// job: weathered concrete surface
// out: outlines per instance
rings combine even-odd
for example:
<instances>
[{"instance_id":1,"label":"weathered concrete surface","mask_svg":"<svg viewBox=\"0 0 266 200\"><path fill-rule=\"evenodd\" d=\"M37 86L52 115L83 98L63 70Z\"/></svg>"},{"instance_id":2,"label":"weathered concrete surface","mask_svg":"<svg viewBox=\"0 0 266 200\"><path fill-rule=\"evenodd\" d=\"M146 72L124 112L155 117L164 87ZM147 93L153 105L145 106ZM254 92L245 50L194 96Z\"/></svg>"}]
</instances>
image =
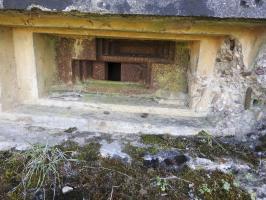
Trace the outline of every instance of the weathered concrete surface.
<instances>
[{"instance_id":1,"label":"weathered concrete surface","mask_svg":"<svg viewBox=\"0 0 266 200\"><path fill-rule=\"evenodd\" d=\"M188 70L188 82L190 101L189 103L191 108L196 111L201 112L203 111L206 112L209 110L209 106L211 101L211 93L212 87L210 87L210 79L212 79L214 73L216 56L221 44L221 40L209 39L208 39L193 43L191 47L191 63L190 70Z\"/></svg>"},{"instance_id":2,"label":"weathered concrete surface","mask_svg":"<svg viewBox=\"0 0 266 200\"><path fill-rule=\"evenodd\" d=\"M56 57L55 48L55 39L46 35L36 34L33 35L34 45L34 50L36 63L36 67L38 87L38 93L40 97L41 97L47 94L49 89L50 89L51 85L55 83L57 79L57 75L55 57Z\"/></svg>"},{"instance_id":3,"label":"weathered concrete surface","mask_svg":"<svg viewBox=\"0 0 266 200\"><path fill-rule=\"evenodd\" d=\"M38 99L38 85L36 67L34 48L33 41L33 34L32 32L19 29L15 29L13 32L14 49L15 55L16 69L17 77L16 75L18 86L18 98L20 102L30 102L34 101Z\"/></svg>"},{"instance_id":4,"label":"weathered concrete surface","mask_svg":"<svg viewBox=\"0 0 266 200\"><path fill-rule=\"evenodd\" d=\"M13 112L7 113L1 113L0 119L15 122L26 125L39 126L51 129L66 129L70 127L76 127L81 131L98 132L112 134L120 133L121 134L136 134L140 133L159 134L186 135L193 135L204 129L212 132L212 125L203 117L184 117L170 116L159 114L155 114L149 113L145 114L146 119L142 117L143 113L130 113L125 111L115 112L108 108L104 111L100 109L100 105L95 109L86 108L83 103L83 107L77 108L70 106L64 108L59 106L55 106L56 101L52 106L45 106L31 105L17 107ZM58 104L65 104L62 101ZM76 103L70 102L73 106ZM110 104L109 107L113 107Z\"/></svg>"},{"instance_id":5,"label":"weathered concrete surface","mask_svg":"<svg viewBox=\"0 0 266 200\"><path fill-rule=\"evenodd\" d=\"M0 47L6 47L4 48L0 48L0 83L1 89L0 103L2 104L2 108L4 109L8 108L17 103L17 86L16 69L16 65L14 57L13 33L11 29L7 28L3 29L0 29Z\"/></svg>"},{"instance_id":6,"label":"weathered concrete surface","mask_svg":"<svg viewBox=\"0 0 266 200\"><path fill-rule=\"evenodd\" d=\"M259 85L259 86L263 88L265 93L264 93L266 96L266 41L261 47L259 50L259 52L255 60L254 67L255 72L257 75L257 81Z\"/></svg>"},{"instance_id":7,"label":"weathered concrete surface","mask_svg":"<svg viewBox=\"0 0 266 200\"><path fill-rule=\"evenodd\" d=\"M212 120L217 120L216 127L218 132L241 134L245 133L252 132L260 121L265 121L266 112L265 107L265 85L260 83L265 75L264 71L260 70L261 74L256 73L258 69L263 69L263 63L264 47L259 51L256 64L252 67L245 65L243 59L242 46L240 42L232 38L227 38L223 43L217 55L215 67L214 78L209 80L209 85L212 85L210 92L212 114L211 115ZM247 94L247 90L251 90L250 94Z\"/></svg>"},{"instance_id":8,"label":"weathered concrete surface","mask_svg":"<svg viewBox=\"0 0 266 200\"><path fill-rule=\"evenodd\" d=\"M138 14L142 15L181 16L203 16L208 17L231 18L266 18L266 3L262 0L191 0L163 0L165 1L157 0L63 0L65 1L58 0L56 1L50 0L0 0L0 9L2 1L2 9L12 9L29 10L33 8L38 8L45 11L78 11L86 13L115 14Z\"/></svg>"},{"instance_id":9,"label":"weathered concrete surface","mask_svg":"<svg viewBox=\"0 0 266 200\"><path fill-rule=\"evenodd\" d=\"M188 93L187 89L188 87L187 72L189 67L190 59L189 49L187 43L177 43L176 46L174 63L172 64L163 64L153 63L151 67L151 72L152 84L155 89L156 87L155 95L159 97L167 99L167 98L172 99L178 99L178 97L186 95Z\"/></svg>"}]
</instances>

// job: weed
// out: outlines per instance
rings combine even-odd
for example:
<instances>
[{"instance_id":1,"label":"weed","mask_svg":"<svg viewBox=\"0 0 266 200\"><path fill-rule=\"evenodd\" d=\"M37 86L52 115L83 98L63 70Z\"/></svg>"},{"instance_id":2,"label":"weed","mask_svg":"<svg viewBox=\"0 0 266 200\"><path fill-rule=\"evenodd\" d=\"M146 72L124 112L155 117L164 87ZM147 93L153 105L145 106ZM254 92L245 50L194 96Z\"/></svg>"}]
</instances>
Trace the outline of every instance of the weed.
<instances>
[{"instance_id":1,"label":"weed","mask_svg":"<svg viewBox=\"0 0 266 200\"><path fill-rule=\"evenodd\" d=\"M212 135L205 131L202 131L198 133L198 136L200 136L206 139L207 141L208 146L213 147L213 141L225 152L227 153L227 150L215 139Z\"/></svg>"},{"instance_id":2,"label":"weed","mask_svg":"<svg viewBox=\"0 0 266 200\"><path fill-rule=\"evenodd\" d=\"M165 192L167 188L168 184L166 179L163 179L158 176L156 178L156 184L160 189L162 192Z\"/></svg>"},{"instance_id":3,"label":"weed","mask_svg":"<svg viewBox=\"0 0 266 200\"><path fill-rule=\"evenodd\" d=\"M209 195L212 191L208 186L208 184L202 184L200 187L199 192L202 194L209 193Z\"/></svg>"},{"instance_id":4,"label":"weed","mask_svg":"<svg viewBox=\"0 0 266 200\"><path fill-rule=\"evenodd\" d=\"M225 191L229 192L231 188L231 184L223 179L221 180L223 184L223 188Z\"/></svg>"},{"instance_id":5,"label":"weed","mask_svg":"<svg viewBox=\"0 0 266 200\"><path fill-rule=\"evenodd\" d=\"M54 188L54 197L55 195L55 189L61 185L61 181L60 166L65 164L76 160L71 159L67 158L67 154L55 147L49 147L48 145L42 146L44 145L33 145L31 149L23 154L24 158L26 162L24 168L22 172L22 178L21 182L17 188L22 186L26 195L28 189L32 189L36 192L43 188L48 184Z\"/></svg>"}]
</instances>

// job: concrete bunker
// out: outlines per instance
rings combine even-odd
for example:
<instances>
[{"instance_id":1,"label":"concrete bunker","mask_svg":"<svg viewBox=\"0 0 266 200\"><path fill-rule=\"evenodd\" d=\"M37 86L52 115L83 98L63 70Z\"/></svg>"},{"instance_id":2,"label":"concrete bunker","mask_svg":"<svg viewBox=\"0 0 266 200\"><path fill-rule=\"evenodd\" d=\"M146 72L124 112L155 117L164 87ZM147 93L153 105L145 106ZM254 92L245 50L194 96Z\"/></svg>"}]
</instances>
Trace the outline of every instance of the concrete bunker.
<instances>
[{"instance_id":1,"label":"concrete bunker","mask_svg":"<svg viewBox=\"0 0 266 200\"><path fill-rule=\"evenodd\" d=\"M17 15L12 15L8 12L3 12L0 16L2 25L0 29L0 67L1 71L0 78L2 116L13 116L13 112L29 116L36 120L32 113L39 115L40 109L44 109L40 119L48 119L52 121L50 125L63 127L76 126L80 129L107 132L137 133L142 132L181 134L191 134L203 129L210 130L206 125L210 116L210 121L217 119L220 133L245 132L235 128L243 125L243 114L253 117L253 109L258 109L265 100L265 83L265 50L260 48L265 42L265 28L263 22L222 20L218 23L214 20L156 16L95 16L90 14L82 16L71 13L64 15L41 13L18 13L14 11ZM60 123L54 123L55 118L50 119L51 114L47 117L48 111L59 118ZM248 117L246 131L254 124ZM192 118L197 118L201 123L192 124ZM236 120L235 113L239 118L240 123ZM115 115L118 123L113 123ZM263 114L255 114L261 118ZM227 130L223 127L233 127ZM68 119L64 119L67 112ZM45 120L43 124L50 124ZM81 124L76 124L79 119ZM262 52L257 58L258 52Z\"/></svg>"}]
</instances>

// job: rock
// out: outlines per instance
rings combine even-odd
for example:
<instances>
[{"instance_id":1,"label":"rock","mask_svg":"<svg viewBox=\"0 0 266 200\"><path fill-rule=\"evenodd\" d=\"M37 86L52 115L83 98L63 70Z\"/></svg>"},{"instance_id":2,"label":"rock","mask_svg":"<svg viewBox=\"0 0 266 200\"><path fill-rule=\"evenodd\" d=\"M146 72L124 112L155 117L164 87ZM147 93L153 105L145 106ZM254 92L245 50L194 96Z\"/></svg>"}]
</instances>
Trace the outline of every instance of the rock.
<instances>
[{"instance_id":1,"label":"rock","mask_svg":"<svg viewBox=\"0 0 266 200\"><path fill-rule=\"evenodd\" d=\"M266 135L262 136L259 138L259 141L256 147L255 148L256 151L259 152L265 152L266 150Z\"/></svg>"},{"instance_id":2,"label":"rock","mask_svg":"<svg viewBox=\"0 0 266 200\"><path fill-rule=\"evenodd\" d=\"M123 152L122 151L122 144L121 144L117 141L116 141L109 143L105 140L103 140L102 142L101 140L101 145L102 145L100 149L100 153L102 157L106 158L110 157L109 158L117 159L126 162L131 162L131 157L127 154Z\"/></svg>"},{"instance_id":3,"label":"rock","mask_svg":"<svg viewBox=\"0 0 266 200\"><path fill-rule=\"evenodd\" d=\"M259 112L256 117L256 120L259 121L263 119L264 115L264 113L263 112ZM266 130L266 125L265 128Z\"/></svg>"},{"instance_id":4,"label":"rock","mask_svg":"<svg viewBox=\"0 0 266 200\"><path fill-rule=\"evenodd\" d=\"M178 151L173 151L173 150L171 151L162 151L158 153L155 155L151 155L149 154L144 156L144 164L146 167L159 168L157 167L168 168L173 168L178 169L182 167L188 160L189 162L189 157L183 154Z\"/></svg>"},{"instance_id":5,"label":"rock","mask_svg":"<svg viewBox=\"0 0 266 200\"><path fill-rule=\"evenodd\" d=\"M34 195L34 198L32 199L37 200L45 200L45 195L43 190L41 190L37 191Z\"/></svg>"},{"instance_id":6,"label":"rock","mask_svg":"<svg viewBox=\"0 0 266 200\"><path fill-rule=\"evenodd\" d=\"M252 97L252 93L253 91L251 87L248 87L246 91L245 99L244 108L247 109L245 110L250 109L251 105Z\"/></svg>"},{"instance_id":7,"label":"rock","mask_svg":"<svg viewBox=\"0 0 266 200\"><path fill-rule=\"evenodd\" d=\"M266 198L266 184L263 184L263 185L259 187L257 191L257 195L258 199L262 199L265 200Z\"/></svg>"},{"instance_id":8,"label":"rock","mask_svg":"<svg viewBox=\"0 0 266 200\"><path fill-rule=\"evenodd\" d=\"M72 192L74 189L72 187L66 186L62 188L62 193L65 194Z\"/></svg>"},{"instance_id":9,"label":"rock","mask_svg":"<svg viewBox=\"0 0 266 200\"><path fill-rule=\"evenodd\" d=\"M46 130L44 127L36 126L29 126L26 128L30 131L35 132L42 132Z\"/></svg>"},{"instance_id":10,"label":"rock","mask_svg":"<svg viewBox=\"0 0 266 200\"><path fill-rule=\"evenodd\" d=\"M67 129L63 132L68 133L72 133L78 130L76 127L71 127Z\"/></svg>"},{"instance_id":11,"label":"rock","mask_svg":"<svg viewBox=\"0 0 266 200\"><path fill-rule=\"evenodd\" d=\"M145 166L149 168L158 168L160 164L160 163L158 158L154 158L150 159L144 159L143 163L144 165Z\"/></svg>"},{"instance_id":12,"label":"rock","mask_svg":"<svg viewBox=\"0 0 266 200\"><path fill-rule=\"evenodd\" d=\"M266 124L263 123L259 125L258 130L258 131L262 131L266 130Z\"/></svg>"},{"instance_id":13,"label":"rock","mask_svg":"<svg viewBox=\"0 0 266 200\"><path fill-rule=\"evenodd\" d=\"M26 144L22 143L21 144L17 144L16 148L15 149L19 151L24 151L30 149L32 146L30 144Z\"/></svg>"},{"instance_id":14,"label":"rock","mask_svg":"<svg viewBox=\"0 0 266 200\"><path fill-rule=\"evenodd\" d=\"M190 168L194 170L199 169L204 169L208 171L213 171L217 170L227 173L231 171L246 171L250 170L250 167L246 164L239 161L238 162L240 163L236 163L235 164L236 160L226 159L221 160L217 162L212 161L208 159L202 158L197 157L192 159L187 163Z\"/></svg>"},{"instance_id":15,"label":"rock","mask_svg":"<svg viewBox=\"0 0 266 200\"><path fill-rule=\"evenodd\" d=\"M54 93L48 98L56 99L60 99L68 101L77 101L81 99L83 95L79 93L75 92L64 92L62 93Z\"/></svg>"},{"instance_id":16,"label":"rock","mask_svg":"<svg viewBox=\"0 0 266 200\"><path fill-rule=\"evenodd\" d=\"M264 136L259 137L259 141L263 143L266 143L266 135L262 135Z\"/></svg>"},{"instance_id":17,"label":"rock","mask_svg":"<svg viewBox=\"0 0 266 200\"><path fill-rule=\"evenodd\" d=\"M16 147L17 143L9 141L1 141L0 144L0 151L6 151L11 150L11 149Z\"/></svg>"},{"instance_id":18,"label":"rock","mask_svg":"<svg viewBox=\"0 0 266 200\"><path fill-rule=\"evenodd\" d=\"M139 192L141 196L144 196L148 194L147 190L143 189L142 188Z\"/></svg>"},{"instance_id":19,"label":"rock","mask_svg":"<svg viewBox=\"0 0 266 200\"><path fill-rule=\"evenodd\" d=\"M179 166L183 164L188 161L188 158L184 155L180 155L176 156L172 158L168 158L163 161L167 164L165 165L179 165Z\"/></svg>"},{"instance_id":20,"label":"rock","mask_svg":"<svg viewBox=\"0 0 266 200\"><path fill-rule=\"evenodd\" d=\"M109 115L111 113L109 111L105 111L103 112L105 115Z\"/></svg>"},{"instance_id":21,"label":"rock","mask_svg":"<svg viewBox=\"0 0 266 200\"><path fill-rule=\"evenodd\" d=\"M147 113L142 113L141 116L141 118L146 118L150 115Z\"/></svg>"}]
</instances>

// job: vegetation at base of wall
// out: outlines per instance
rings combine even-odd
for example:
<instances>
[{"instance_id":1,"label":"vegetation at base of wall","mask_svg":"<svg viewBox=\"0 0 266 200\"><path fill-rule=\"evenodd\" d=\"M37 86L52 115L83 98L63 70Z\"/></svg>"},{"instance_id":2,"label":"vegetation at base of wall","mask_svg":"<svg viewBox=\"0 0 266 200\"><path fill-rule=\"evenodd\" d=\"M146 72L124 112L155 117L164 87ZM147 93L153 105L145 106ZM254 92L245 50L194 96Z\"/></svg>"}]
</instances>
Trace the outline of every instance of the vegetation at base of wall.
<instances>
[{"instance_id":1,"label":"vegetation at base of wall","mask_svg":"<svg viewBox=\"0 0 266 200\"><path fill-rule=\"evenodd\" d=\"M153 144L153 146L141 147L135 147L128 144L125 149L133 158L131 164L115 159L101 157L99 152L101 145L96 142L89 143L82 147L74 142L68 141L49 150L50 152L56 149L65 155L66 159L60 160L60 164L55 166L60 176L61 184L54 188L52 186L52 182L45 182L39 192L45 191L45 195L46 199L52 199L55 191L56 199L69 199L73 200L78 199L144 199L205 199L209 200L214 199L241 199L248 200L252 198L235 183L233 174L226 174L219 171L193 170L187 167L174 171L161 168L148 168L143 163L143 155L146 153L156 154L162 148L171 148L175 144L181 149L187 147L188 142L181 142L169 136L161 136L145 135L141 137L145 144ZM24 198L31 199L35 195L36 187L28 188L25 195L25 190L22 188L14 190L20 184L23 177L23 172L28 163L40 158L31 155L34 150L23 152L19 152L9 151L0 153L0 183L2 187L0 189L0 199L14 199L19 200ZM60 190L66 185L73 187L73 191L64 195ZM39 180L39 174L33 174L32 180ZM47 155L38 152L41 148L37 148L37 155ZM77 160L77 162L68 162L69 158ZM49 178L53 177L50 173Z\"/></svg>"}]
</instances>

